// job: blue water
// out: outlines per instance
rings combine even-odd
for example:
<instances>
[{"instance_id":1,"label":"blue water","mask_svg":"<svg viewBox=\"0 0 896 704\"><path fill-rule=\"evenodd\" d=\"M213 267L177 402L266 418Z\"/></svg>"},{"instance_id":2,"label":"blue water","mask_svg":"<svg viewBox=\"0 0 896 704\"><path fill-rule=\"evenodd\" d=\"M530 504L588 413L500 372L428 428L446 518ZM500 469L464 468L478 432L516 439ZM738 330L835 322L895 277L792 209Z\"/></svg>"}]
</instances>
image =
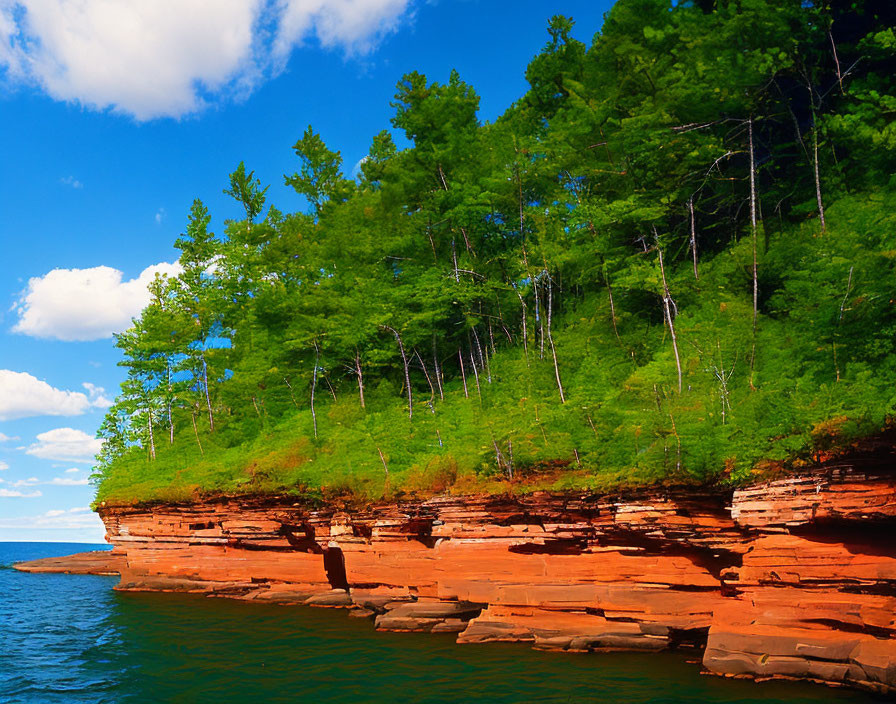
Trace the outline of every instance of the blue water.
<instances>
[{"instance_id":1,"label":"blue water","mask_svg":"<svg viewBox=\"0 0 896 704\"><path fill-rule=\"evenodd\" d=\"M694 653L572 655L536 652L521 644L456 645L451 635L376 633L368 620L348 618L346 611L252 604L187 595L114 593L115 577L25 574L8 568L13 561L69 554L101 546L39 543L0 543L0 703L193 702L314 702L553 702L757 704L873 701L862 694L802 683L759 683L702 676Z\"/></svg>"}]
</instances>

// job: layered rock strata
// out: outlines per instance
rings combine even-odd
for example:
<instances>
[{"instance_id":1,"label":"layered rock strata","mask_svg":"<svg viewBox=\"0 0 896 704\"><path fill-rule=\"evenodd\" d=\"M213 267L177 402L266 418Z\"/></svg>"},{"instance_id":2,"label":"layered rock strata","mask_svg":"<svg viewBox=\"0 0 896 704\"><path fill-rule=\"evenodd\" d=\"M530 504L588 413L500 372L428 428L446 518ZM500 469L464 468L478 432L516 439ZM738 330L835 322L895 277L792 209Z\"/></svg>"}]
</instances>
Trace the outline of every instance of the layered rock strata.
<instances>
[{"instance_id":1,"label":"layered rock strata","mask_svg":"<svg viewBox=\"0 0 896 704\"><path fill-rule=\"evenodd\" d=\"M374 617L377 629L458 632L458 642L526 641L538 648L579 651L689 647L703 649L706 669L728 676L795 677L855 686L882 693L896 693L896 476L890 470L892 455L886 453L871 460L824 465L802 475L726 493L693 490L642 491L618 496L544 493L513 497L447 497L350 509L316 508L286 497L216 499L194 504L101 508L110 541L127 554L118 589L187 591L259 601L351 608L356 615Z\"/></svg>"},{"instance_id":2,"label":"layered rock strata","mask_svg":"<svg viewBox=\"0 0 896 704\"><path fill-rule=\"evenodd\" d=\"M92 551L61 557L51 557L13 564L14 569L25 572L38 573L53 573L86 574L112 576L120 574L125 564L125 554L123 550L110 550Z\"/></svg>"}]
</instances>

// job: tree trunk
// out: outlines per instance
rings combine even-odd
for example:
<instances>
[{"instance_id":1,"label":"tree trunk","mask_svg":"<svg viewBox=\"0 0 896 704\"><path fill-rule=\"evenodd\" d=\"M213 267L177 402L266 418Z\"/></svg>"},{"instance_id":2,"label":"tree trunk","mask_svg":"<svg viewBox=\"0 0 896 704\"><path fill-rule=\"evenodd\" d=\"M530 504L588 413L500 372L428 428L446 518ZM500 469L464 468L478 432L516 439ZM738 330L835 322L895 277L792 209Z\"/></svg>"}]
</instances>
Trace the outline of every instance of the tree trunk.
<instances>
[{"instance_id":1,"label":"tree trunk","mask_svg":"<svg viewBox=\"0 0 896 704\"><path fill-rule=\"evenodd\" d=\"M528 340L527 325L527 307L522 296L519 291L515 283L511 282L514 290L518 297L521 305L522 331L523 337L524 351L527 367L529 367Z\"/></svg>"},{"instance_id":2,"label":"tree trunk","mask_svg":"<svg viewBox=\"0 0 896 704\"><path fill-rule=\"evenodd\" d=\"M753 121L752 116L748 122L749 155L750 159L750 205L751 227L752 253L753 314L752 321L752 341L750 365L750 387L755 388L753 381L755 362L756 341L758 320L758 286L757 223L757 202L755 176L755 156L753 138Z\"/></svg>"},{"instance_id":3,"label":"tree trunk","mask_svg":"<svg viewBox=\"0 0 896 704\"><path fill-rule=\"evenodd\" d=\"M431 391L431 397L429 403L430 408L432 413L435 413L434 401L435 393L435 389L425 364L418 350L415 347L414 352L417 357L429 386Z\"/></svg>"},{"instance_id":4,"label":"tree trunk","mask_svg":"<svg viewBox=\"0 0 896 704\"><path fill-rule=\"evenodd\" d=\"M360 405L362 409L366 407L365 404L363 380L363 376L359 352L356 348L355 365L355 370L358 381L359 395Z\"/></svg>"},{"instance_id":5,"label":"tree trunk","mask_svg":"<svg viewBox=\"0 0 896 704\"><path fill-rule=\"evenodd\" d=\"M152 412L149 407L147 410L147 422L150 444L150 454L151 460L156 460L156 453L154 439L154 435L152 421Z\"/></svg>"},{"instance_id":6,"label":"tree trunk","mask_svg":"<svg viewBox=\"0 0 896 704\"><path fill-rule=\"evenodd\" d=\"M838 383L840 380L840 371L837 354L837 339L839 336L839 331L848 298L851 291L853 271L854 267L851 266L849 272L846 291L840 305L838 319L832 346L833 350L833 358L835 369L835 378Z\"/></svg>"},{"instance_id":7,"label":"tree trunk","mask_svg":"<svg viewBox=\"0 0 896 704\"><path fill-rule=\"evenodd\" d=\"M442 382L442 374L439 363L438 358L436 339L435 335L433 335L433 355L435 374L440 397L441 400L444 400L444 396Z\"/></svg>"},{"instance_id":8,"label":"tree trunk","mask_svg":"<svg viewBox=\"0 0 896 704\"><path fill-rule=\"evenodd\" d=\"M657 243L663 288L663 302L665 315L670 331L677 370L678 384L678 389L679 395L682 391L682 371L677 341L672 314L672 301L666 278L661 245Z\"/></svg>"},{"instance_id":9,"label":"tree trunk","mask_svg":"<svg viewBox=\"0 0 896 704\"><path fill-rule=\"evenodd\" d=\"M214 432L214 420L211 403L210 402L210 396L207 371L207 365L204 353L199 356L201 356L203 368L203 380L207 409L209 418L210 432Z\"/></svg>"},{"instance_id":10,"label":"tree trunk","mask_svg":"<svg viewBox=\"0 0 896 704\"><path fill-rule=\"evenodd\" d=\"M699 280L698 271L698 260L696 239L695 230L695 215L693 201L693 197L691 197L688 202L690 221L690 243L693 259L693 268L695 280Z\"/></svg>"},{"instance_id":11,"label":"tree trunk","mask_svg":"<svg viewBox=\"0 0 896 704\"><path fill-rule=\"evenodd\" d=\"M459 347L458 352L459 361L463 384L465 398L469 398L468 388L466 378L464 366L464 362L461 349Z\"/></svg>"},{"instance_id":12,"label":"tree trunk","mask_svg":"<svg viewBox=\"0 0 896 704\"><path fill-rule=\"evenodd\" d=\"M201 444L196 423L196 413L191 409L191 415L192 425L194 430L194 434L201 454L204 456L204 451Z\"/></svg>"},{"instance_id":13,"label":"tree trunk","mask_svg":"<svg viewBox=\"0 0 896 704\"><path fill-rule=\"evenodd\" d=\"M318 344L315 341L315 359L312 378L311 397L311 403L310 407L313 423L314 438L317 439L318 435L315 406L315 398L319 352Z\"/></svg>"},{"instance_id":14,"label":"tree trunk","mask_svg":"<svg viewBox=\"0 0 896 704\"><path fill-rule=\"evenodd\" d=\"M470 350L470 356L471 362L473 369L477 392L481 404L482 397L481 396L481 387L480 387L478 370L473 356L472 347Z\"/></svg>"},{"instance_id":15,"label":"tree trunk","mask_svg":"<svg viewBox=\"0 0 896 704\"><path fill-rule=\"evenodd\" d=\"M409 371L409 367L407 358L401 337L397 330L388 326L380 326L393 333L397 341L402 359L404 368L404 372L409 406L409 419L412 419L413 407L412 392Z\"/></svg>"},{"instance_id":16,"label":"tree trunk","mask_svg":"<svg viewBox=\"0 0 896 704\"><path fill-rule=\"evenodd\" d=\"M609 279L606 272L606 267L604 267L604 272L605 282L608 290L609 300L611 311L611 320L615 336L616 336L617 340L621 341L617 326L615 307L612 289Z\"/></svg>"},{"instance_id":17,"label":"tree trunk","mask_svg":"<svg viewBox=\"0 0 896 704\"><path fill-rule=\"evenodd\" d=\"M476 343L477 351L480 362L480 366L486 371L488 383L491 383L490 364L489 366L487 352L484 356L482 348L475 326L472 331Z\"/></svg>"},{"instance_id":18,"label":"tree trunk","mask_svg":"<svg viewBox=\"0 0 896 704\"><path fill-rule=\"evenodd\" d=\"M818 148L818 132L815 115L813 109L813 159L814 175L817 205L822 233L826 231L825 215L821 189Z\"/></svg>"}]
</instances>

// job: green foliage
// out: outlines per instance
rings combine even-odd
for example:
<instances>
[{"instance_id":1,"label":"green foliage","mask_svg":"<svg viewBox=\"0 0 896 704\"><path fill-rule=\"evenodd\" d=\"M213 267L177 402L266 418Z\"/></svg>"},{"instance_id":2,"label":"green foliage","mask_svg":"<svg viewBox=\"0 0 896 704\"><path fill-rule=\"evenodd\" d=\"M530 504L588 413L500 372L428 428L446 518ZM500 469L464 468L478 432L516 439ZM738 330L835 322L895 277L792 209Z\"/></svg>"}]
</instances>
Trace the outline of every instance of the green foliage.
<instances>
[{"instance_id":1,"label":"green foliage","mask_svg":"<svg viewBox=\"0 0 896 704\"><path fill-rule=\"evenodd\" d=\"M121 502L189 497L204 492L348 493L370 498L409 492L611 487L660 482L742 481L758 469L796 464L835 452L888 424L896 402L896 223L892 115L894 103L893 34L886 8L869 0L858 8L767 0L618 0L590 47L574 39L571 18L553 17L549 41L525 71L531 89L492 125L478 122L478 95L453 71L445 85L411 72L398 83L392 122L414 145L399 151L388 130L376 135L356 182L341 175L342 159L309 127L293 148L301 165L285 182L309 200L313 214L283 214L272 206L262 219L267 189L240 163L227 190L245 210L245 221L229 221L221 239L209 232L209 211L197 200L180 239L182 275L153 283L151 303L118 342L129 375L99 432L105 443L97 466L98 500Z\"/></svg>"}]
</instances>

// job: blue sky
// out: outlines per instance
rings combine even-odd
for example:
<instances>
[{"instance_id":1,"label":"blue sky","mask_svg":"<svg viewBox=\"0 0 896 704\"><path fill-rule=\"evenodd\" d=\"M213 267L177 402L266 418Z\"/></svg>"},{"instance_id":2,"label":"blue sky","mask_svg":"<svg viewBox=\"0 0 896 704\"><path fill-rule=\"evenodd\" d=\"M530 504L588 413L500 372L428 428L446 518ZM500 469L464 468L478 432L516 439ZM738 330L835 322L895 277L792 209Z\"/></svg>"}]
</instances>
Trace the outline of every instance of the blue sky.
<instances>
[{"instance_id":1,"label":"blue sky","mask_svg":"<svg viewBox=\"0 0 896 704\"><path fill-rule=\"evenodd\" d=\"M238 206L222 194L228 175L242 159L270 189L268 202L285 211L303 208L300 198L283 184L283 175L298 169L292 146L309 123L342 155L347 172L366 154L373 134L389 126L395 83L412 69L444 82L453 67L481 94L481 120L492 120L525 91L524 68L546 41L548 16L560 12L576 19L575 37L589 44L611 2L505 0L172 0L68 3L63 0L0 0L0 245L0 540L102 541L102 523L87 509L95 489L86 483L98 425L123 376L110 334L125 329L144 299L145 282L177 258L172 244L182 229L191 201L200 196L212 210L214 230L221 232L224 219L240 217Z\"/></svg>"}]
</instances>

